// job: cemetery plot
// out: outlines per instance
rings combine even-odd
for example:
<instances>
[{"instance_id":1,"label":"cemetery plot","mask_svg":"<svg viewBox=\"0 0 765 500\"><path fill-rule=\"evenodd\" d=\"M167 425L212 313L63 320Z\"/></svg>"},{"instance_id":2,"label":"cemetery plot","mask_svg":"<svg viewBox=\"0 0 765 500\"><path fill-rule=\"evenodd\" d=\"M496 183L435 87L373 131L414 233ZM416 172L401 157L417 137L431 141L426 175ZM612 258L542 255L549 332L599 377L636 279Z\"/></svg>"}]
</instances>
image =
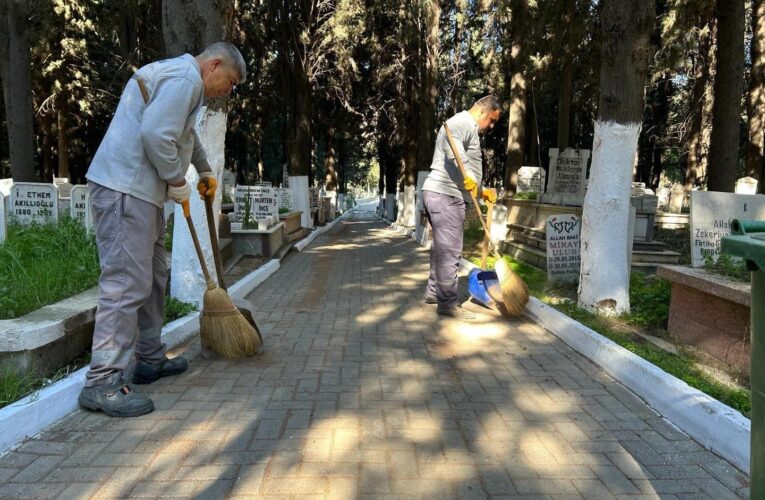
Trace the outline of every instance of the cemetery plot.
<instances>
[{"instance_id":1,"label":"cemetery plot","mask_svg":"<svg viewBox=\"0 0 765 500\"><path fill-rule=\"evenodd\" d=\"M692 267L703 267L707 256L715 261L719 258L721 239L731 233L730 225L733 219L744 219L765 220L765 196L757 195L747 195L719 192L695 191L691 194L691 214L690 218L691 232L690 238Z\"/></svg>"},{"instance_id":2,"label":"cemetery plot","mask_svg":"<svg viewBox=\"0 0 765 500\"><path fill-rule=\"evenodd\" d=\"M277 199L273 188L269 185L241 186L236 186L234 208L235 218L242 222L245 214L245 205L249 200L249 216L251 220L264 220L268 217L277 215Z\"/></svg>"},{"instance_id":3,"label":"cemetery plot","mask_svg":"<svg viewBox=\"0 0 765 500\"><path fill-rule=\"evenodd\" d=\"M11 203L9 213L15 220L22 224L39 223L44 223L54 221L58 219L58 196L57 189L52 184L34 183L21 183L14 183L11 192Z\"/></svg>"},{"instance_id":4,"label":"cemetery plot","mask_svg":"<svg viewBox=\"0 0 765 500\"><path fill-rule=\"evenodd\" d=\"M547 257L547 266L548 280L566 283L575 283L579 281L580 263L580 237L581 225L579 217L571 214L549 216L546 225Z\"/></svg>"}]
</instances>

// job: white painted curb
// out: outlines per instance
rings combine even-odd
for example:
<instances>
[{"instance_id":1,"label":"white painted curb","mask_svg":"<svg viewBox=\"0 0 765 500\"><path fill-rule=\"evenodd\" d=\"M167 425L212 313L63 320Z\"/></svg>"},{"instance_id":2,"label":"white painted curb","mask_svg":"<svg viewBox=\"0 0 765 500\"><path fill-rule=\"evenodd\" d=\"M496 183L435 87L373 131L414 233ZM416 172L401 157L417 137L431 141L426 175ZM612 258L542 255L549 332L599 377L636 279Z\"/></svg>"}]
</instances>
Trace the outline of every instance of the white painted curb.
<instances>
[{"instance_id":1,"label":"white painted curb","mask_svg":"<svg viewBox=\"0 0 765 500\"><path fill-rule=\"evenodd\" d=\"M331 229L336 224L340 221L347 217L356 210L356 206L335 219L324 226L319 227L310 234L305 238L296 243L294 246L297 250L301 252L313 242L318 236Z\"/></svg>"},{"instance_id":2,"label":"white painted curb","mask_svg":"<svg viewBox=\"0 0 765 500\"><path fill-rule=\"evenodd\" d=\"M27 439L38 434L79 408L77 398L84 384L87 367L83 367L65 378L0 410L0 445L0 454L10 451ZM162 330L161 338L169 350L183 344L196 335L199 330L199 312L193 312L164 326ZM272 259L267 263L250 273L228 289L230 296L235 299L244 298L280 268L279 259Z\"/></svg>"},{"instance_id":3,"label":"white painted curb","mask_svg":"<svg viewBox=\"0 0 765 500\"><path fill-rule=\"evenodd\" d=\"M704 446L718 454L744 471L749 471L750 457L751 422L739 412L689 385L684 382L534 297L530 297L526 312L527 316L555 335L572 348L600 367L612 377L645 401L664 418ZM459 266L468 271L478 266L462 258Z\"/></svg>"}]
</instances>

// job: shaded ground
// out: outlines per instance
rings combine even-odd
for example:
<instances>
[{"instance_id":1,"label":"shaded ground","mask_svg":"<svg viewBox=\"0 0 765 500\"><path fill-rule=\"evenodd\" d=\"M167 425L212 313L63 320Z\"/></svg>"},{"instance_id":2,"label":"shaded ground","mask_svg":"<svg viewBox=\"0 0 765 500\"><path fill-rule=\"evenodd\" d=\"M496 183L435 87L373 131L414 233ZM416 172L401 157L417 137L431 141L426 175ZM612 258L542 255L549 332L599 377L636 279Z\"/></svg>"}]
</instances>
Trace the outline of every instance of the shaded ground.
<instances>
[{"instance_id":1,"label":"shaded ground","mask_svg":"<svg viewBox=\"0 0 765 500\"><path fill-rule=\"evenodd\" d=\"M408 239L384 227L365 212L325 233L307 252L287 256L280 270L250 296L267 352L255 358L237 361L194 359L188 373L137 389L152 394L158 411L140 418L120 420L81 411L0 460L0 497L22 496L75 498L197 496L201 497L248 496L283 498L374 498L378 497L477 498L734 498L747 495L745 476L662 420L644 403L546 331L527 321L508 322L471 304L479 319L469 323L438 319L433 307L419 302L427 274L428 254Z\"/></svg>"}]
</instances>

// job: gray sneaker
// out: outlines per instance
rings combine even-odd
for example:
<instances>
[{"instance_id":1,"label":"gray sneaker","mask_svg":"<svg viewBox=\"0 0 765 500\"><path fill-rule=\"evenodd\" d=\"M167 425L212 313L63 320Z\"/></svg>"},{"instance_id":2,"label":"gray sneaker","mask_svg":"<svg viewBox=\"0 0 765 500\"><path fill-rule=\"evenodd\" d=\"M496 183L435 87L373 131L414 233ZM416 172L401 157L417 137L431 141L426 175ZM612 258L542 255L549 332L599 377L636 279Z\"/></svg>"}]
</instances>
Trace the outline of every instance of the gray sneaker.
<instances>
[{"instance_id":1,"label":"gray sneaker","mask_svg":"<svg viewBox=\"0 0 765 500\"><path fill-rule=\"evenodd\" d=\"M456 319L465 320L473 320L477 317L472 312L465 310L461 307L443 307L439 306L436 310L437 314L442 316L451 317Z\"/></svg>"},{"instance_id":2,"label":"gray sneaker","mask_svg":"<svg viewBox=\"0 0 765 500\"><path fill-rule=\"evenodd\" d=\"M188 369L188 361L182 357L176 357L171 359L165 358L162 362L155 364L151 364L139 362L132 376L132 382L136 384L148 384L154 382L160 378L175 375L182 373Z\"/></svg>"},{"instance_id":3,"label":"gray sneaker","mask_svg":"<svg viewBox=\"0 0 765 500\"><path fill-rule=\"evenodd\" d=\"M154 410L154 404L150 398L133 392L125 382L115 384L84 387L79 396L78 401L81 406L90 410L103 412L107 415L117 417L135 417L149 413Z\"/></svg>"}]
</instances>

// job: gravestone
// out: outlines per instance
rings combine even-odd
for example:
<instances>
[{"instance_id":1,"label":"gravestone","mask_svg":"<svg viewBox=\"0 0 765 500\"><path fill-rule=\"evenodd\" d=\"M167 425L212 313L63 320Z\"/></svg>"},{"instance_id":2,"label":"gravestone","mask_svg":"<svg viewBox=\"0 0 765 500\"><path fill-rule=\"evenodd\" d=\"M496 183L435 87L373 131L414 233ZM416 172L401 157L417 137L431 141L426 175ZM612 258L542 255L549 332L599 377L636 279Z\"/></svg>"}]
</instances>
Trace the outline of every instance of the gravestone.
<instances>
[{"instance_id":1,"label":"gravestone","mask_svg":"<svg viewBox=\"0 0 765 500\"><path fill-rule=\"evenodd\" d=\"M222 176L222 193L228 196L232 201L235 196L236 174L229 170L224 168Z\"/></svg>"},{"instance_id":2,"label":"gravestone","mask_svg":"<svg viewBox=\"0 0 765 500\"><path fill-rule=\"evenodd\" d=\"M645 183L641 182L632 182L631 195L631 197L637 197L645 195L646 187Z\"/></svg>"},{"instance_id":3,"label":"gravestone","mask_svg":"<svg viewBox=\"0 0 765 500\"><path fill-rule=\"evenodd\" d=\"M52 184L19 182L13 185L11 192L11 203L9 213L15 220L22 224L29 224L33 222L44 223L56 221L58 218L58 194L56 188Z\"/></svg>"},{"instance_id":4,"label":"gravestone","mask_svg":"<svg viewBox=\"0 0 765 500\"><path fill-rule=\"evenodd\" d=\"M85 222L87 212L91 209L88 204L88 189L86 185L74 185L71 191L70 200L70 216L75 219L79 219Z\"/></svg>"},{"instance_id":5,"label":"gravestone","mask_svg":"<svg viewBox=\"0 0 765 500\"><path fill-rule=\"evenodd\" d=\"M309 188L309 195L310 209L312 212L319 209L319 194L317 188Z\"/></svg>"},{"instance_id":6,"label":"gravestone","mask_svg":"<svg viewBox=\"0 0 765 500\"><path fill-rule=\"evenodd\" d=\"M283 164L283 172L282 187L285 188L289 188L289 177L288 168L287 164Z\"/></svg>"},{"instance_id":7,"label":"gravestone","mask_svg":"<svg viewBox=\"0 0 765 500\"><path fill-rule=\"evenodd\" d=\"M273 188L269 185L262 184L253 187L250 195L251 197L251 209L254 220L261 221L277 214L277 202Z\"/></svg>"},{"instance_id":8,"label":"gravestone","mask_svg":"<svg viewBox=\"0 0 765 500\"><path fill-rule=\"evenodd\" d=\"M556 148L551 148L549 153L550 159L550 175L546 192L540 197L540 201L544 203L579 206L583 204L587 183L587 164L590 154L590 150L567 148L562 153Z\"/></svg>"},{"instance_id":9,"label":"gravestone","mask_svg":"<svg viewBox=\"0 0 765 500\"><path fill-rule=\"evenodd\" d=\"M750 194L752 195L757 194L758 180L754 178L750 177L739 178L735 187L735 194Z\"/></svg>"},{"instance_id":10,"label":"gravestone","mask_svg":"<svg viewBox=\"0 0 765 500\"><path fill-rule=\"evenodd\" d=\"M544 192L546 173L542 167L524 166L519 168L518 172L517 187L517 192L533 192L540 193Z\"/></svg>"},{"instance_id":11,"label":"gravestone","mask_svg":"<svg viewBox=\"0 0 765 500\"><path fill-rule=\"evenodd\" d=\"M765 196L757 195L746 195L720 192L692 191L691 196L691 209L690 218L691 236L690 240L692 267L703 267L706 255L717 261L719 255L721 239L731 233L730 225L733 219L758 220L765 220Z\"/></svg>"},{"instance_id":12,"label":"gravestone","mask_svg":"<svg viewBox=\"0 0 765 500\"><path fill-rule=\"evenodd\" d=\"M548 280L566 283L575 283L579 281L580 265L580 242L581 222L579 217L571 214L552 215L547 219L546 228L547 250L547 266Z\"/></svg>"},{"instance_id":13,"label":"gravestone","mask_svg":"<svg viewBox=\"0 0 765 500\"><path fill-rule=\"evenodd\" d=\"M285 209L291 211L293 206L292 199L292 194L290 188L277 188L278 208L281 209Z\"/></svg>"},{"instance_id":14,"label":"gravestone","mask_svg":"<svg viewBox=\"0 0 765 500\"><path fill-rule=\"evenodd\" d=\"M5 197L1 191L0 193L0 242L4 241L6 237L6 218L5 201Z\"/></svg>"},{"instance_id":15,"label":"gravestone","mask_svg":"<svg viewBox=\"0 0 765 500\"><path fill-rule=\"evenodd\" d=\"M681 213L684 202L685 196L685 190L683 184L674 184L671 190L669 198L669 207L668 211L671 213Z\"/></svg>"},{"instance_id":16,"label":"gravestone","mask_svg":"<svg viewBox=\"0 0 765 500\"><path fill-rule=\"evenodd\" d=\"M668 207L670 195L670 190L667 186L662 186L657 189L656 195L658 198L658 206L662 211L667 209Z\"/></svg>"},{"instance_id":17,"label":"gravestone","mask_svg":"<svg viewBox=\"0 0 765 500\"><path fill-rule=\"evenodd\" d=\"M66 177L53 177L53 184L58 191L59 198L69 198L73 186Z\"/></svg>"},{"instance_id":18,"label":"gravestone","mask_svg":"<svg viewBox=\"0 0 765 500\"><path fill-rule=\"evenodd\" d=\"M3 194L6 198L10 198L11 190L13 183L13 178L4 178L0 180L0 194Z\"/></svg>"}]
</instances>

